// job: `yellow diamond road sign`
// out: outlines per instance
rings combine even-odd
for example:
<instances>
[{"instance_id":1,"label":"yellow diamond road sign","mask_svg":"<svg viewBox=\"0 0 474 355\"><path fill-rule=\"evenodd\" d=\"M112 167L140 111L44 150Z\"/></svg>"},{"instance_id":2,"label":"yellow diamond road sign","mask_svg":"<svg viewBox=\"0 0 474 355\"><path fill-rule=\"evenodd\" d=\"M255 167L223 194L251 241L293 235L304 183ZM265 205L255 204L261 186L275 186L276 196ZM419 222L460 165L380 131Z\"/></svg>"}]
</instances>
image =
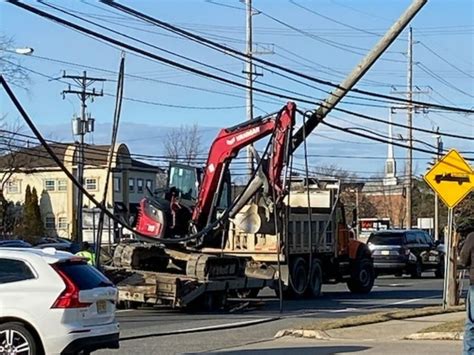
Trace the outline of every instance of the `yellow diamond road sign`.
<instances>
[{"instance_id":1,"label":"yellow diamond road sign","mask_svg":"<svg viewBox=\"0 0 474 355\"><path fill-rule=\"evenodd\" d=\"M424 179L439 196L449 208L455 207L470 191L474 189L474 173L471 167L457 151L454 149L450 151L442 158L424 175Z\"/></svg>"}]
</instances>

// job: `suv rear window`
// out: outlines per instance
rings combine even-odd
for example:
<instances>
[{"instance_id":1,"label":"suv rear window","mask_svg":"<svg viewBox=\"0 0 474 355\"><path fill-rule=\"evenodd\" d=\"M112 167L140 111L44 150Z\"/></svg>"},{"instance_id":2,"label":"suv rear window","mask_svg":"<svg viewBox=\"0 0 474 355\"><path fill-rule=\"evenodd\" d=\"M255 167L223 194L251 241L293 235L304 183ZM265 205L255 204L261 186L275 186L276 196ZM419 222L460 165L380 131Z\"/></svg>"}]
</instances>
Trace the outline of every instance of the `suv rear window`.
<instances>
[{"instance_id":1,"label":"suv rear window","mask_svg":"<svg viewBox=\"0 0 474 355\"><path fill-rule=\"evenodd\" d=\"M378 245L401 245L405 243L405 235L402 233L385 233L381 232L383 233L376 233L371 235L368 240L368 243L370 243Z\"/></svg>"},{"instance_id":2,"label":"suv rear window","mask_svg":"<svg viewBox=\"0 0 474 355\"><path fill-rule=\"evenodd\" d=\"M113 283L106 277L96 269L90 265L84 262L61 262L54 265L59 269L65 273L76 285L81 290L87 290L100 287L104 287L113 286Z\"/></svg>"}]
</instances>

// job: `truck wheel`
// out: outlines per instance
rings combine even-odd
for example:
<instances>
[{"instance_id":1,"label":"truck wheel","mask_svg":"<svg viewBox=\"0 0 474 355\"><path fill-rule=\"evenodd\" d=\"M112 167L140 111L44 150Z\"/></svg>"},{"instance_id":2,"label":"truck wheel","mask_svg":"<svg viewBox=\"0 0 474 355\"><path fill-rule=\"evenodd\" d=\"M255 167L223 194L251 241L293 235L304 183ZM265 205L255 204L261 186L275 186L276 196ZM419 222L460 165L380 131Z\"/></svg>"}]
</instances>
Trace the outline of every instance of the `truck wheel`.
<instances>
[{"instance_id":1,"label":"truck wheel","mask_svg":"<svg viewBox=\"0 0 474 355\"><path fill-rule=\"evenodd\" d=\"M308 280L308 271L307 264L303 258L299 257L294 260L293 265L291 269L290 287L291 295L295 298L299 298L303 297L307 288Z\"/></svg>"},{"instance_id":2,"label":"truck wheel","mask_svg":"<svg viewBox=\"0 0 474 355\"><path fill-rule=\"evenodd\" d=\"M356 261L353 266L353 271L351 277L347 283L349 290L353 293L358 293L365 294L370 292L373 286L375 279L375 274L372 262L368 258L364 258Z\"/></svg>"},{"instance_id":3,"label":"truck wheel","mask_svg":"<svg viewBox=\"0 0 474 355\"><path fill-rule=\"evenodd\" d=\"M435 271L435 277L438 278L444 278L445 269L444 266L444 261L442 261L438 266L436 270Z\"/></svg>"},{"instance_id":4,"label":"truck wheel","mask_svg":"<svg viewBox=\"0 0 474 355\"><path fill-rule=\"evenodd\" d=\"M417 261L415 265L412 266L412 267L411 274L410 272L412 278L421 278L422 276L422 266L420 261Z\"/></svg>"},{"instance_id":5,"label":"truck wheel","mask_svg":"<svg viewBox=\"0 0 474 355\"><path fill-rule=\"evenodd\" d=\"M311 269L309 286L307 292L308 290L308 295L312 298L317 298L321 295L322 281L322 276L323 278L321 264L319 260L315 259L312 264Z\"/></svg>"}]
</instances>

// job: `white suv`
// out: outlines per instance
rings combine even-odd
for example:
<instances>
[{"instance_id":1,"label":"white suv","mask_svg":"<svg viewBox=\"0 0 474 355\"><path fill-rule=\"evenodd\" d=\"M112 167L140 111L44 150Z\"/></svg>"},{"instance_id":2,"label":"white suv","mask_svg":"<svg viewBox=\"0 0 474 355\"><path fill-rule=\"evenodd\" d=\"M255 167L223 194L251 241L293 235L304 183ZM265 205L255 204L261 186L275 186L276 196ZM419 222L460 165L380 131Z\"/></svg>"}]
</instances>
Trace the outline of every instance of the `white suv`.
<instances>
[{"instance_id":1,"label":"white suv","mask_svg":"<svg viewBox=\"0 0 474 355\"><path fill-rule=\"evenodd\" d=\"M98 349L119 347L119 326L115 316L117 290L107 278L81 258L76 257L69 253L57 251L53 248L40 249L18 248L0 248L0 354L34 355L39 354L65 354L88 353Z\"/></svg>"}]
</instances>

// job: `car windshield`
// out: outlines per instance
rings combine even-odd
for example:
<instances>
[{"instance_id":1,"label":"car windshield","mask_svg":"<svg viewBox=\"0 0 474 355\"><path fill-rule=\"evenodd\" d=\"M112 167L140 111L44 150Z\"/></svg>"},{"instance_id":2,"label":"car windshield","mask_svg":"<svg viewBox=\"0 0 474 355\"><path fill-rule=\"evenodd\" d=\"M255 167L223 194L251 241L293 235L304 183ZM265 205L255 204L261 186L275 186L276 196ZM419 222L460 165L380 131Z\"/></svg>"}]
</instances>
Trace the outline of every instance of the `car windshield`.
<instances>
[{"instance_id":1,"label":"car windshield","mask_svg":"<svg viewBox=\"0 0 474 355\"><path fill-rule=\"evenodd\" d=\"M380 245L400 245L404 243L404 234L402 233L374 233L369 237L368 242L373 244Z\"/></svg>"},{"instance_id":2,"label":"car windshield","mask_svg":"<svg viewBox=\"0 0 474 355\"><path fill-rule=\"evenodd\" d=\"M78 286L80 290L87 290L96 288L101 287L113 286L112 282L106 277L96 269L90 265L84 262L60 262L56 264L56 267L62 271Z\"/></svg>"}]
</instances>

